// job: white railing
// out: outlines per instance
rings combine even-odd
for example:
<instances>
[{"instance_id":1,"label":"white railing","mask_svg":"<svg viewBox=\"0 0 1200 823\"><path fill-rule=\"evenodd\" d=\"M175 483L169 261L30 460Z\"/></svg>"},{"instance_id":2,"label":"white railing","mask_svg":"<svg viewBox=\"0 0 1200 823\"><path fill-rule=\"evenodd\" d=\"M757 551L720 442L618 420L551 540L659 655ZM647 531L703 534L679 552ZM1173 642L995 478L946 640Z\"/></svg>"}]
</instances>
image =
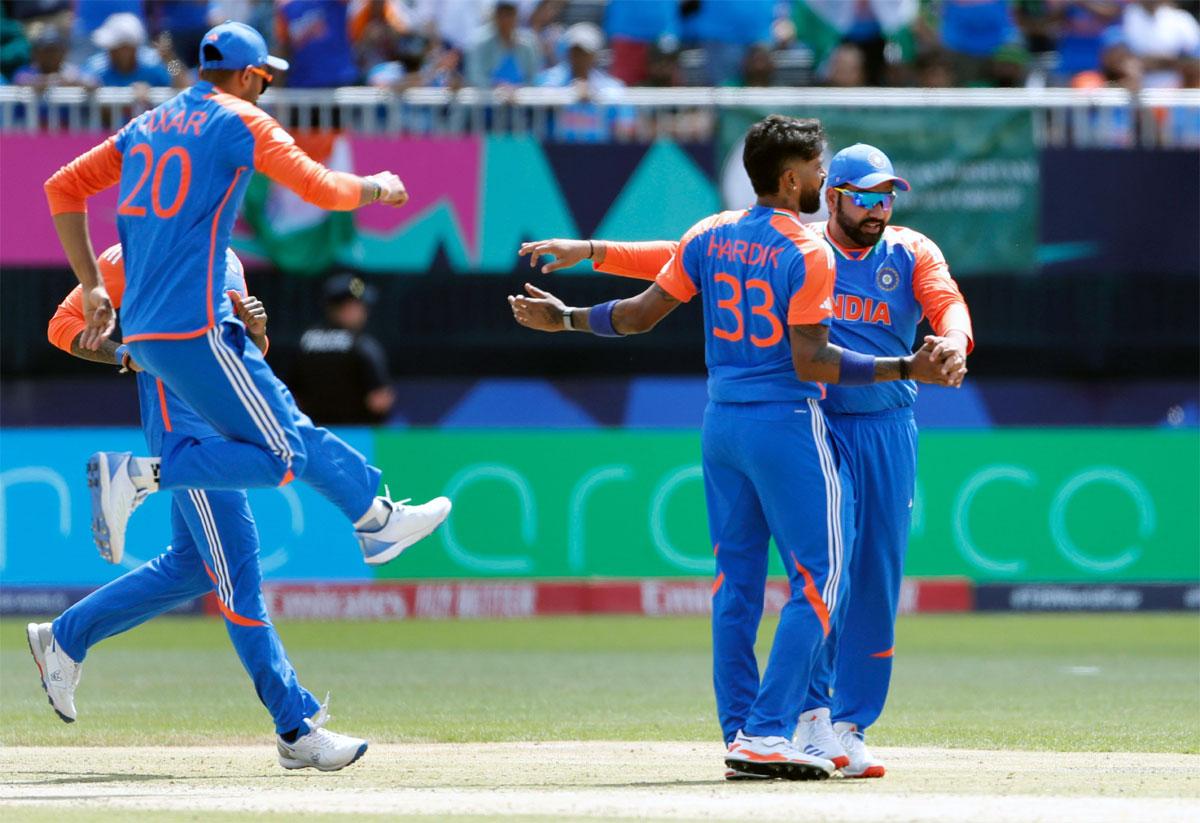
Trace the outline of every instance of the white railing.
<instances>
[{"instance_id":1,"label":"white railing","mask_svg":"<svg viewBox=\"0 0 1200 823\"><path fill-rule=\"evenodd\" d=\"M1123 89L950 89L882 88L840 89L812 87L748 88L630 88L591 103L598 111L621 110L622 125L613 131L613 140L646 141L661 136L702 139L712 135L720 110L732 107L793 110L808 107L869 108L1029 108L1034 114L1035 138L1039 146L1170 146L1178 144L1198 145L1191 124L1200 120L1200 89L1148 89L1135 94ZM574 89L526 87L503 94L477 89L414 88L400 93L370 87L347 87L321 90L274 89L260 101L288 127L344 128L367 133L431 135L476 134L529 134L548 141L561 138L553 123L563 110L582 103ZM139 93L130 88L55 88L39 94L30 88L0 87L0 131L111 131L132 116L174 95L174 89L158 88Z\"/></svg>"}]
</instances>

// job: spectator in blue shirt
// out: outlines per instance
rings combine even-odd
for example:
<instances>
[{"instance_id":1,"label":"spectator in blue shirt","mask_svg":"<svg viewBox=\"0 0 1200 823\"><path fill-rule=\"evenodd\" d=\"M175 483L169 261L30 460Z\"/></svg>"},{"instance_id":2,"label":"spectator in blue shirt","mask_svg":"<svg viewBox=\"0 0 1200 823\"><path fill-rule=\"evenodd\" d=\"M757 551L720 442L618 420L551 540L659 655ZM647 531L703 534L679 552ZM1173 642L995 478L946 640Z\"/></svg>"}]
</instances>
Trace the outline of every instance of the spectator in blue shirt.
<instances>
[{"instance_id":1,"label":"spectator in blue shirt","mask_svg":"<svg viewBox=\"0 0 1200 823\"><path fill-rule=\"evenodd\" d=\"M360 78L348 31L348 5L346 0L276 0L276 45L279 55L290 61L291 69L282 77L288 86L298 88L321 88L357 85Z\"/></svg>"},{"instance_id":2,"label":"spectator in blue shirt","mask_svg":"<svg viewBox=\"0 0 1200 823\"><path fill-rule=\"evenodd\" d=\"M580 22L569 27L564 34L564 42L567 47L567 59L541 73L537 85L552 87L572 87L577 91L579 102L560 108L557 114L554 132L558 140L574 142L601 142L611 139L615 132L627 133L632 131L635 119L634 113L630 107L617 105L625 87L623 83L595 66L597 55L603 46L603 36L599 28L592 23Z\"/></svg>"},{"instance_id":3,"label":"spectator in blue shirt","mask_svg":"<svg viewBox=\"0 0 1200 823\"><path fill-rule=\"evenodd\" d=\"M750 45L771 43L777 3L773 0L701 0L699 10L686 21L683 38L700 40L704 50L710 85L717 86L726 85L737 80L745 51Z\"/></svg>"},{"instance_id":4,"label":"spectator in blue shirt","mask_svg":"<svg viewBox=\"0 0 1200 823\"><path fill-rule=\"evenodd\" d=\"M484 31L482 38L467 51L465 62L466 81L468 85L482 88L525 85L532 83L542 66L538 45L532 33L518 27L518 10L515 2L502 0L495 5L492 25Z\"/></svg>"},{"instance_id":5,"label":"spectator in blue shirt","mask_svg":"<svg viewBox=\"0 0 1200 823\"><path fill-rule=\"evenodd\" d=\"M62 30L50 23L36 22L29 27L29 36L32 46L32 58L30 63L14 73L13 80L14 85L29 86L41 91L53 87L87 85L82 70L74 64L66 60L67 50L67 41Z\"/></svg>"},{"instance_id":6,"label":"spectator in blue shirt","mask_svg":"<svg viewBox=\"0 0 1200 823\"><path fill-rule=\"evenodd\" d=\"M612 75L628 85L646 84L652 47L660 44L677 45L679 36L679 0L609 0L605 10L604 27L608 37L612 54L610 67ZM674 51L668 48L659 48L663 52Z\"/></svg>"},{"instance_id":7,"label":"spectator in blue shirt","mask_svg":"<svg viewBox=\"0 0 1200 823\"><path fill-rule=\"evenodd\" d=\"M92 35L92 43L102 51L88 60L84 67L84 73L90 83L102 86L131 86L137 84L183 88L188 85L189 76L180 63L174 76L169 72L158 52L146 45L146 31L140 19L132 13L122 12L110 16Z\"/></svg>"},{"instance_id":8,"label":"spectator in blue shirt","mask_svg":"<svg viewBox=\"0 0 1200 823\"><path fill-rule=\"evenodd\" d=\"M1015 60L1019 60L1017 53L1024 50L1023 40L1014 18L1012 4L1007 0L940 0L940 40L954 62L959 81L967 85L994 85L1001 81L1006 85L1013 84L1012 69Z\"/></svg>"},{"instance_id":9,"label":"spectator in blue shirt","mask_svg":"<svg viewBox=\"0 0 1200 823\"><path fill-rule=\"evenodd\" d=\"M208 20L209 4L208 0L171 0L167 2L159 2L152 4L157 16L157 30L170 33L175 49L189 67L194 68L199 64L199 52L202 38L210 27Z\"/></svg>"}]
</instances>

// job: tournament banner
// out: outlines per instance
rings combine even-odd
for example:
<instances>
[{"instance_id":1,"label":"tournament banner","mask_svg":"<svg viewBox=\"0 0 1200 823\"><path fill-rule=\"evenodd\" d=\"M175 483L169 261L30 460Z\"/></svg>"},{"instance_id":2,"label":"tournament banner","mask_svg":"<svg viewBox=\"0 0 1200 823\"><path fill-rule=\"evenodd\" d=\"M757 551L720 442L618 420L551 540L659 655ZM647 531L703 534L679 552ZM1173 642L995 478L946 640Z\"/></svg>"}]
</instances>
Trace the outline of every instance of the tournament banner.
<instances>
[{"instance_id":1,"label":"tournament banner","mask_svg":"<svg viewBox=\"0 0 1200 823\"><path fill-rule=\"evenodd\" d=\"M741 160L745 132L752 123L771 112L821 120L828 137L830 154L855 143L868 143L882 149L892 161L897 174L910 182L912 190L901 193L894 207L893 223L921 231L940 245L955 275L1035 271L1039 220L1038 154L1034 141L1032 115L1029 109L975 108L826 108L815 106L770 111L751 108L722 110L720 117L720 161L725 208L741 208L754 200ZM823 208L813 219L827 219Z\"/></svg>"},{"instance_id":2,"label":"tournament banner","mask_svg":"<svg viewBox=\"0 0 1200 823\"><path fill-rule=\"evenodd\" d=\"M365 174L394 169L404 181L412 199L402 208L371 207L351 213L329 213L304 203L293 193L258 174L252 179L234 235L233 248L250 262L262 259L288 274L321 275L337 265L384 275L508 274L522 264L515 252L523 241L545 237L604 236L625 240L678 238L696 221L720 209L712 143L679 144L665 139L649 144L543 144L528 136L419 138L300 132L296 143L331 168ZM6 266L66 266L41 186L59 167L107 137L98 133L80 135L4 134L0 173L6 184L0 192L0 263ZM97 249L115 241L116 191L114 187L89 202L90 226Z\"/></svg>"},{"instance_id":3,"label":"tournament banner","mask_svg":"<svg viewBox=\"0 0 1200 823\"><path fill-rule=\"evenodd\" d=\"M698 433L693 430L349 430L341 434L380 468L395 494L420 500L444 493L454 500L455 510L443 528L394 563L377 568L364 566L350 527L332 506L301 482L250 493L261 539L264 575L268 581L367 581L629 579L689 580L709 586L715 569L704 504ZM1194 430L1053 429L924 432L906 575L917 578L954 577L981 583L1191 583L1200 580L1200 529L1195 502L1200 498L1200 434ZM140 450L140 433L130 429L0 429L0 581L5 586L96 586L126 570L101 561L91 542L84 460L96 448ZM170 494L156 494L131 518L125 565L130 568L160 552L169 541ZM784 573L777 557L772 558L772 574Z\"/></svg>"}]
</instances>

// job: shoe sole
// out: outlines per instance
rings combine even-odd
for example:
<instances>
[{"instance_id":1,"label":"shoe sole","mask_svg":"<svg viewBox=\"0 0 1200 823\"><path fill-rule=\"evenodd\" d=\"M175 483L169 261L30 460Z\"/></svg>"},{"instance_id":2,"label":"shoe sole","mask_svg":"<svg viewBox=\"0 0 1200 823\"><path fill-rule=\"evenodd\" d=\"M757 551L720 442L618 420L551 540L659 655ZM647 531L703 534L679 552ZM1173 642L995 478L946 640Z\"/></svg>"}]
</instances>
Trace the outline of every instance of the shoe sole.
<instances>
[{"instance_id":1,"label":"shoe sole","mask_svg":"<svg viewBox=\"0 0 1200 823\"><path fill-rule=\"evenodd\" d=\"M844 776L851 779L878 778L884 777L886 773L886 768L882 765L875 765L867 768L861 773L854 774L843 772Z\"/></svg>"},{"instance_id":2,"label":"shoe sole","mask_svg":"<svg viewBox=\"0 0 1200 823\"><path fill-rule=\"evenodd\" d=\"M725 780L729 782L750 782L767 780L772 779L766 775L748 773L738 768L728 767L725 773Z\"/></svg>"},{"instance_id":3,"label":"shoe sole","mask_svg":"<svg viewBox=\"0 0 1200 823\"><path fill-rule=\"evenodd\" d=\"M93 539L102 557L110 563L119 564L123 555L123 545L114 547L112 537L104 511L103 501L109 493L110 483L110 476L107 453L99 452L90 457L87 463L87 482L91 495L92 517L91 522Z\"/></svg>"},{"instance_id":4,"label":"shoe sole","mask_svg":"<svg viewBox=\"0 0 1200 823\"><path fill-rule=\"evenodd\" d=\"M323 766L293 759L280 757L279 762L282 767L289 770L296 770L308 768L313 768L325 772L330 772L340 770L349 766L358 761L366 752L370 743L364 742L349 761L343 764L334 766Z\"/></svg>"},{"instance_id":5,"label":"shoe sole","mask_svg":"<svg viewBox=\"0 0 1200 823\"><path fill-rule=\"evenodd\" d=\"M47 697L48 702L52 709L59 718L66 723L75 723L75 718L68 717L57 708L49 694L48 688L45 678L45 668L44 655L40 654L40 639L35 641L35 636L38 632L36 624L27 624L27 642L32 656L39 673L39 681Z\"/></svg>"},{"instance_id":6,"label":"shoe sole","mask_svg":"<svg viewBox=\"0 0 1200 823\"><path fill-rule=\"evenodd\" d=\"M432 526L425 530L415 533L402 541L394 544L388 549L369 558L364 558L364 562L368 565L381 565L389 562L397 557L408 548L429 536L441 526L448 518L451 512L447 510L446 514Z\"/></svg>"},{"instance_id":7,"label":"shoe sole","mask_svg":"<svg viewBox=\"0 0 1200 823\"><path fill-rule=\"evenodd\" d=\"M820 766L786 761L764 762L756 762L727 758L724 763L731 770L761 777L797 781L804 781L823 780L830 777L830 773Z\"/></svg>"}]
</instances>

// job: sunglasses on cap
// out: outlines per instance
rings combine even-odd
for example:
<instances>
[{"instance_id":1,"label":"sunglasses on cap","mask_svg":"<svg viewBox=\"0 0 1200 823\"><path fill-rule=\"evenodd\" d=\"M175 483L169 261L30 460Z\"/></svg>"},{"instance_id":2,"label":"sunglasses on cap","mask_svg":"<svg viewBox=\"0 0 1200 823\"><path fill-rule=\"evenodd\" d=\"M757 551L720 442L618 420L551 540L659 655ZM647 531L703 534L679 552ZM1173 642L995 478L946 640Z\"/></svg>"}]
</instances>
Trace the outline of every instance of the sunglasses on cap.
<instances>
[{"instance_id":1,"label":"sunglasses on cap","mask_svg":"<svg viewBox=\"0 0 1200 823\"><path fill-rule=\"evenodd\" d=\"M851 190L835 186L834 190L850 197L853 203L860 208L870 209L882 204L885 209L891 208L897 196L896 192L872 192Z\"/></svg>"},{"instance_id":2,"label":"sunglasses on cap","mask_svg":"<svg viewBox=\"0 0 1200 823\"><path fill-rule=\"evenodd\" d=\"M263 69L252 66L248 66L247 69L264 80L264 91L271 86L273 79L273 75Z\"/></svg>"}]
</instances>

